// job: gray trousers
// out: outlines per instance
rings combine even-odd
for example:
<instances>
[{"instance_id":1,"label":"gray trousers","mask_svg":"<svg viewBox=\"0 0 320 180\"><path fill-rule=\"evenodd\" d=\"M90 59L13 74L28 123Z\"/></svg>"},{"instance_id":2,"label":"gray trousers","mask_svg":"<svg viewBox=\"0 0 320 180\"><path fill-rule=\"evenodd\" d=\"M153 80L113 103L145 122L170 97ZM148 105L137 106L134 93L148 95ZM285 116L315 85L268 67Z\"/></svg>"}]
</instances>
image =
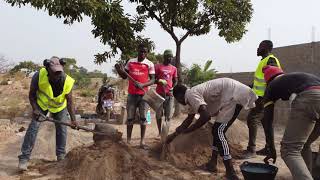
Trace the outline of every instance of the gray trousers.
<instances>
[{"instance_id":1,"label":"gray trousers","mask_svg":"<svg viewBox=\"0 0 320 180\"><path fill-rule=\"evenodd\" d=\"M311 135L317 121L319 122L320 108L320 90L310 90L300 93L295 99L292 104L290 115L281 144L281 156L284 161L288 167L292 175L294 180L313 180L312 176L304 160L307 160L311 155L311 151L306 151L302 153L304 146Z\"/></svg>"},{"instance_id":2,"label":"gray trousers","mask_svg":"<svg viewBox=\"0 0 320 180\"><path fill-rule=\"evenodd\" d=\"M164 115L167 121L169 121L172 117L173 112L174 108L174 97L172 96L166 96L165 100L158 110L157 110L156 114L156 118L157 120L161 119L163 115Z\"/></svg>"},{"instance_id":3,"label":"gray trousers","mask_svg":"<svg viewBox=\"0 0 320 180\"><path fill-rule=\"evenodd\" d=\"M247 118L247 124L249 131L249 139L248 143L247 150L252 151L250 152L256 151L256 140L259 123L260 124L263 117L264 111L263 103L263 99L264 98L260 97L255 101L256 106L249 111Z\"/></svg>"}]
</instances>

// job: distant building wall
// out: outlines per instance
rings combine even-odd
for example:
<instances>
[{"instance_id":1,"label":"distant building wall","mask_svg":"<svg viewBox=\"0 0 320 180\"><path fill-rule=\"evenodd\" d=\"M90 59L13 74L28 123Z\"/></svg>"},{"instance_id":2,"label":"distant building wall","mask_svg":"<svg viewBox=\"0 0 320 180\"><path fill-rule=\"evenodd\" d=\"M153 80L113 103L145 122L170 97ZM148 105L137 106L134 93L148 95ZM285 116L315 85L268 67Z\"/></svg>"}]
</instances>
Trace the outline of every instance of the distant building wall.
<instances>
[{"instance_id":1,"label":"distant building wall","mask_svg":"<svg viewBox=\"0 0 320 180\"><path fill-rule=\"evenodd\" d=\"M318 76L320 76L320 70L319 72L320 64L320 42L313 42L311 43L301 44L282 47L274 48L273 52L278 59L280 60L282 67L285 72L306 72L314 74Z\"/></svg>"},{"instance_id":2,"label":"distant building wall","mask_svg":"<svg viewBox=\"0 0 320 180\"><path fill-rule=\"evenodd\" d=\"M282 67L285 72L306 72L314 74L320 77L320 42L313 42L309 43L279 47L273 49L273 53L279 60ZM275 122L279 124L285 124L289 118L289 114L290 110L289 106L289 102L281 101L276 102L276 106L274 114ZM253 78L254 72L240 72L238 73L221 73L217 74L216 78L227 77L237 80L247 85L251 85L253 82ZM246 120L247 115L249 111L242 110L238 118L242 120Z\"/></svg>"}]
</instances>

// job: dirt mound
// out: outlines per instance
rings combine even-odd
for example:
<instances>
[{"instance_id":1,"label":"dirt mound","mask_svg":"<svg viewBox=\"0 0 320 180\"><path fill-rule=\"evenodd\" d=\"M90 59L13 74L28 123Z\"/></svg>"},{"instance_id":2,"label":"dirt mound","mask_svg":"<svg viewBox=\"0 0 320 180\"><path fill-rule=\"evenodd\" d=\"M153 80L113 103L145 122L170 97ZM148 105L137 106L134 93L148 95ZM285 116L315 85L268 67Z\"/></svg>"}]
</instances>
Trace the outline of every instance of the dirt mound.
<instances>
[{"instance_id":1,"label":"dirt mound","mask_svg":"<svg viewBox=\"0 0 320 180\"><path fill-rule=\"evenodd\" d=\"M67 157L61 165L52 166L44 171L47 172L40 172L45 174L55 169L59 169L59 172L55 174L60 174L61 179L70 179L85 180L89 179L102 180L121 180L125 179L136 180L160 180L164 179L169 180L208 180L218 176L212 174L195 172L193 169L180 169L165 161L159 161L153 153L134 147L128 147L124 142L104 141L104 143L97 146L93 145L86 147L82 146L74 149L68 153Z\"/></svg>"},{"instance_id":2,"label":"dirt mound","mask_svg":"<svg viewBox=\"0 0 320 180\"><path fill-rule=\"evenodd\" d=\"M152 150L145 150L134 147L127 146L123 141L117 142L111 139L103 141L98 144L86 145L75 148L68 153L65 160L60 163L55 163L48 166L41 164L40 174L49 174L53 172L63 179L77 179L81 180L92 179L125 179L142 180L146 179L157 180L164 179L171 180L178 179L182 180L193 179L214 179L218 177L223 177L224 171L221 166L219 174L210 174L200 171L197 167L207 161L211 154L211 128L203 128L189 135L182 135L173 141L167 156L167 161L159 161L160 152ZM228 136L232 145L231 147L234 154L242 149L237 143L241 140L241 136L237 133L241 131L246 132L244 123L236 122L230 130Z\"/></svg>"},{"instance_id":3,"label":"dirt mound","mask_svg":"<svg viewBox=\"0 0 320 180\"><path fill-rule=\"evenodd\" d=\"M71 171L65 174L64 178L72 178L81 180L90 179L140 179L144 177L149 178L152 176L148 173L150 166L144 160L135 155L131 148L123 144L119 143L115 143L110 141L111 142L106 142L100 146L91 146L87 148L77 148L71 151L67 156L67 160L64 165L66 170Z\"/></svg>"},{"instance_id":4,"label":"dirt mound","mask_svg":"<svg viewBox=\"0 0 320 180\"><path fill-rule=\"evenodd\" d=\"M176 166L180 168L194 168L202 165L208 161L211 156L212 139L211 130L211 126L207 126L196 131L194 133L181 135L177 137L168 147L166 154L166 159L172 163ZM235 158L239 157L240 153L243 149L239 142L246 141L247 137L247 128L245 124L240 121L236 121L229 129L227 132L227 137L229 142L231 154Z\"/></svg>"}]
</instances>

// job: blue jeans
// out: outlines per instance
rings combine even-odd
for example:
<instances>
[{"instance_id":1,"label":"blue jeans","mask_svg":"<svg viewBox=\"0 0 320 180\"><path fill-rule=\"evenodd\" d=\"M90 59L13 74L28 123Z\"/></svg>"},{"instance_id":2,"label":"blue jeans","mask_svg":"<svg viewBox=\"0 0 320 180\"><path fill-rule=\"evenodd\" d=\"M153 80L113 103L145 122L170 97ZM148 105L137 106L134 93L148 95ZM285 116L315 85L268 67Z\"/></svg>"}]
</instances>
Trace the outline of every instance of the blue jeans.
<instances>
[{"instance_id":1,"label":"blue jeans","mask_svg":"<svg viewBox=\"0 0 320 180\"><path fill-rule=\"evenodd\" d=\"M32 120L26 132L23 143L21 149L21 155L17 156L19 157L19 161L28 161L30 158L36 139L41 122L38 122L36 118L32 116ZM57 124L56 122L55 126L56 130L56 156L59 157L64 157L66 153L65 146L66 148L67 132L67 128L65 125ZM51 114L54 119L61 121L66 121L67 119L67 110L65 109L57 113L53 113ZM49 111L42 111L40 112L46 115Z\"/></svg>"}]
</instances>

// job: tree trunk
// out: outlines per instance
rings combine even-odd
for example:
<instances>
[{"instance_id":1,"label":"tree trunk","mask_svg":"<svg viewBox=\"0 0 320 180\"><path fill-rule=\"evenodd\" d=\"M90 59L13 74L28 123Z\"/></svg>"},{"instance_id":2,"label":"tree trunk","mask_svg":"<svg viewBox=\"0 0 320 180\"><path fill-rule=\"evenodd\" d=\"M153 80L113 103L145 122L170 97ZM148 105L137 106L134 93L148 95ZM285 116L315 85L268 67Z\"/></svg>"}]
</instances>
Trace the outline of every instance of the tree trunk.
<instances>
[{"instance_id":1,"label":"tree trunk","mask_svg":"<svg viewBox=\"0 0 320 180\"><path fill-rule=\"evenodd\" d=\"M182 84L182 73L180 59L181 48L181 44L180 42L176 42L176 50L175 65L177 69L178 77L178 84ZM181 113L181 108L179 103L175 100L174 103L175 101L175 109L173 117L179 117Z\"/></svg>"}]
</instances>

